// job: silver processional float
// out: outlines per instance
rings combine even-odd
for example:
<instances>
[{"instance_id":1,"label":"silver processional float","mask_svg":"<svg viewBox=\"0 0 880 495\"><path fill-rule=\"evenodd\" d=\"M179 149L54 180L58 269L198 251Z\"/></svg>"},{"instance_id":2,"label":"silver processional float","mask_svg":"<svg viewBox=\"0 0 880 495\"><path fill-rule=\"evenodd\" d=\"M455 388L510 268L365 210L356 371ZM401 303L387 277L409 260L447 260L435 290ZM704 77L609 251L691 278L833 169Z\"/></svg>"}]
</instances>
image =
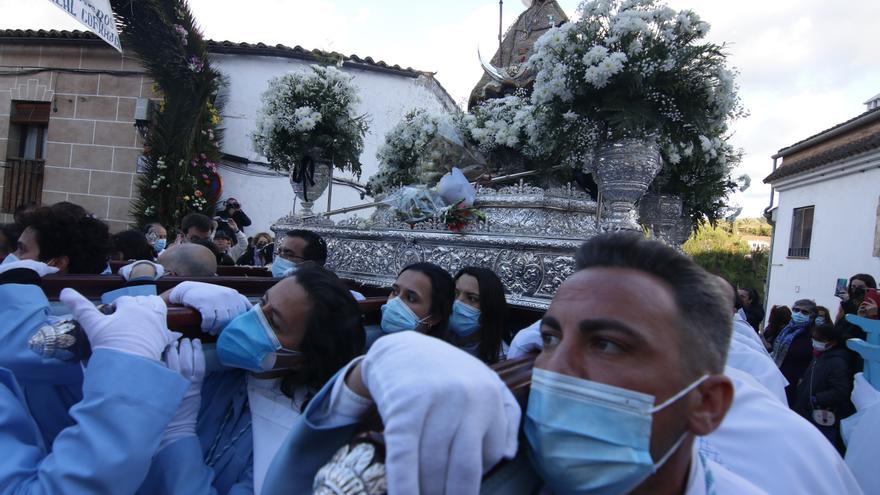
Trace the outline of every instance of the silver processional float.
<instances>
[{"instance_id":1,"label":"silver processional float","mask_svg":"<svg viewBox=\"0 0 880 495\"><path fill-rule=\"evenodd\" d=\"M453 274L467 265L492 269L505 285L509 305L545 310L559 285L573 272L575 250L586 240L600 232L611 230L642 230L644 225L655 236L680 246L688 237L691 224L681 226L681 201L674 197L650 195L640 202L660 168L659 150L634 142L599 150L593 159L601 162L602 175L593 173L599 189L596 198L572 183L537 187L538 170L497 174L487 180L477 180L480 172L466 174L475 185L475 204L484 216L452 232L444 218L436 217L414 222L402 218L399 212L378 194L374 202L315 214L311 212L311 204L333 182L332 174L316 173L306 196L300 183L291 183L304 207L299 215L292 213L278 220L271 228L278 238L290 229L306 229L316 232L328 242L328 266L340 276L368 286L389 287L401 269L412 263L424 261L439 265ZM564 12L555 1L532 1L507 33L491 63L478 56L485 73L471 94L469 105L531 87L536 75L522 68L536 40L554 26L568 21ZM447 168L480 154L474 151L447 154ZM336 220L341 215L369 209L375 210L368 218L354 217ZM440 153L460 146L453 137L439 143ZM583 168L588 175L595 167L586 162ZM642 224L637 223L636 202Z\"/></svg>"}]
</instances>

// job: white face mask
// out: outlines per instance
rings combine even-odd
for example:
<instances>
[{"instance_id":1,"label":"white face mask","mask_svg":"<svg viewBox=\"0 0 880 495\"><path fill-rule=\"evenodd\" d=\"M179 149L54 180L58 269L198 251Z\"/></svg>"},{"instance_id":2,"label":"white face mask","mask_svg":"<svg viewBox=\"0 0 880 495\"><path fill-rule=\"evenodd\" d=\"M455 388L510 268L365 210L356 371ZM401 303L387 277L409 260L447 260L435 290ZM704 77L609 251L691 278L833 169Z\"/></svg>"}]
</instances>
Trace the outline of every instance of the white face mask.
<instances>
[{"instance_id":1,"label":"white face mask","mask_svg":"<svg viewBox=\"0 0 880 495\"><path fill-rule=\"evenodd\" d=\"M822 352L826 351L829 347L829 343L819 341L815 339L812 339L812 345L813 349L817 351Z\"/></svg>"}]
</instances>

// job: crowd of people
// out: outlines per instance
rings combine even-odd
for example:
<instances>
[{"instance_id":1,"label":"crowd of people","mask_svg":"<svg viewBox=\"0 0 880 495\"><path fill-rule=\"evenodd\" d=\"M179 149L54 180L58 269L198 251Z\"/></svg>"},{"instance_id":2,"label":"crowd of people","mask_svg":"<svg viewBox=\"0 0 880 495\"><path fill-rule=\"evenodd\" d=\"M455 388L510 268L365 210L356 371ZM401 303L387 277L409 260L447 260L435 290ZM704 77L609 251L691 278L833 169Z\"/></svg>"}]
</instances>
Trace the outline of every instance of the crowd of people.
<instances>
[{"instance_id":1,"label":"crowd of people","mask_svg":"<svg viewBox=\"0 0 880 495\"><path fill-rule=\"evenodd\" d=\"M558 493L656 494L871 493L880 489L876 473L853 472L845 460L848 430L840 424L853 414L865 425L867 407L880 402L880 393L859 373L864 363L845 343L865 332L844 317L850 313L877 320L876 282L868 274L853 275L836 316L807 298L764 312L759 292L711 275L676 250L634 234L600 234L577 250L575 272L560 286L543 318L522 330L508 313L503 282L491 269L465 266L453 273L427 261L410 264L398 272L377 325L364 325L358 301L364 297L326 268L328 245L315 231L293 229L276 239L266 232L248 237L242 230L252 224L238 201L229 197L215 218L191 212L176 226L151 225L111 235L106 225L75 204L25 205L0 232L0 287L5 303L0 314L0 440L6 459L0 465L0 493L311 493L316 473L378 412L383 424L387 493ZM110 275L112 260L128 262L118 272L139 289L104 295L114 310L108 314L73 289L65 288L59 297L88 338L93 353L86 363L47 359L31 351L28 341L37 330L58 321L40 285L42 277L69 274ZM250 300L231 288L192 279L215 276L219 265L263 266L277 280L259 299ZM519 404L491 365L536 353L527 404ZM181 338L166 325L167 305L184 305L198 310L205 340ZM182 279L161 295L148 282L165 276Z\"/></svg>"}]
</instances>

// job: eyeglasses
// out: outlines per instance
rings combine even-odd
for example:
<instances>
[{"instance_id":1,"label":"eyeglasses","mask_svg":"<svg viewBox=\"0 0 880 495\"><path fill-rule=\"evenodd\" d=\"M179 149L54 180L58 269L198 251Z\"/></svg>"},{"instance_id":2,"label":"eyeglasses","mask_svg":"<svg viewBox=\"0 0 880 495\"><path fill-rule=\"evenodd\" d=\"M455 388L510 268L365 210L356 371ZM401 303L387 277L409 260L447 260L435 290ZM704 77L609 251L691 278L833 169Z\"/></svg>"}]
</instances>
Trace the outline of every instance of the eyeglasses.
<instances>
[{"instance_id":1,"label":"eyeglasses","mask_svg":"<svg viewBox=\"0 0 880 495\"><path fill-rule=\"evenodd\" d=\"M792 312L795 313L799 313L807 316L811 315L811 311L807 309L801 308L792 308Z\"/></svg>"}]
</instances>

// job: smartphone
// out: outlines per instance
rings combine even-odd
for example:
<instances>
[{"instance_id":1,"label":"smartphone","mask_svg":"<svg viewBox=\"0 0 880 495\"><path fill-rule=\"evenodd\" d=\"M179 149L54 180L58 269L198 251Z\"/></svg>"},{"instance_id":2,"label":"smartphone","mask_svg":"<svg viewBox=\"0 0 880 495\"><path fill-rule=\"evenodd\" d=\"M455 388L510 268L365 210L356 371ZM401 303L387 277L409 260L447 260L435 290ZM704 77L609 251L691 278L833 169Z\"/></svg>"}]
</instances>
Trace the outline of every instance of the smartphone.
<instances>
[{"instance_id":1,"label":"smartphone","mask_svg":"<svg viewBox=\"0 0 880 495\"><path fill-rule=\"evenodd\" d=\"M835 296L846 293L847 291L848 280L845 278L838 278L836 282L835 292Z\"/></svg>"},{"instance_id":2,"label":"smartphone","mask_svg":"<svg viewBox=\"0 0 880 495\"><path fill-rule=\"evenodd\" d=\"M880 307L880 294L877 289L871 288L867 288L865 291L864 300L871 300Z\"/></svg>"}]
</instances>

